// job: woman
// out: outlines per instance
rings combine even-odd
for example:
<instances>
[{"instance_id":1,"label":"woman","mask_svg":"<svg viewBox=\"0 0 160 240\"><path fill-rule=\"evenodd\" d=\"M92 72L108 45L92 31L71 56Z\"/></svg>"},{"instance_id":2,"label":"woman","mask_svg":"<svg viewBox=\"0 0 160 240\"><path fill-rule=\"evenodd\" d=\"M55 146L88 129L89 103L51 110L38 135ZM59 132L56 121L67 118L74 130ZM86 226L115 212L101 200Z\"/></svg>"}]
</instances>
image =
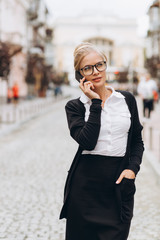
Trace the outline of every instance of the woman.
<instances>
[{"instance_id":1,"label":"woman","mask_svg":"<svg viewBox=\"0 0 160 240\"><path fill-rule=\"evenodd\" d=\"M64 203L63 207L61 211L60 218L67 218L66 231L66 240L126 240L128 236L131 221L133 213L133 207L135 188L135 177L139 170L144 148L141 135L142 127L139 120L135 98L129 92L121 91L116 91L111 87L105 86L107 61L106 56L93 45L89 43L82 43L75 49L74 56L74 68L83 76L79 84L82 94L80 98L69 101L66 105L67 118L71 136L77 141L79 147L71 166L65 186Z\"/></svg>"}]
</instances>

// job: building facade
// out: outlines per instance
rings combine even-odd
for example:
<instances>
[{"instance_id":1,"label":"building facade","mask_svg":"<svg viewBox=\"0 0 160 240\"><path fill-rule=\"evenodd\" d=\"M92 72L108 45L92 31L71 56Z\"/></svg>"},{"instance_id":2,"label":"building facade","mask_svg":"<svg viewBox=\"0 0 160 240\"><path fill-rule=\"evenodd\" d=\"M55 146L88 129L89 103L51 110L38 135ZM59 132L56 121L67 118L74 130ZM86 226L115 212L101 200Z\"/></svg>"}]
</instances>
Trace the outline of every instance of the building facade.
<instances>
[{"instance_id":1,"label":"building facade","mask_svg":"<svg viewBox=\"0 0 160 240\"><path fill-rule=\"evenodd\" d=\"M26 79L28 86L29 95L45 96L45 94L49 79L48 78L48 72L52 66L53 60L51 53L53 50L52 40L52 36L53 30L49 27L48 22L48 17L49 13L44 0L32 0L32 2L28 10L28 38L29 36L28 43L28 69Z\"/></svg>"},{"instance_id":2,"label":"building facade","mask_svg":"<svg viewBox=\"0 0 160 240\"><path fill-rule=\"evenodd\" d=\"M7 93L7 88L13 86L15 82L19 85L19 91L20 97L26 97L31 88L31 94L38 95L45 85L44 80L44 68L49 64L46 59L48 58L46 48L47 44L50 44L52 37L52 31L48 25L47 21L48 11L45 4L45 0L1 0L0 3L0 56L1 66L4 66L4 69L0 68L0 85L4 87L0 87L0 95L4 97ZM29 70L31 60L33 69ZM37 78L37 73L38 69L40 73ZM8 69L6 72L6 65L8 65Z\"/></svg>"},{"instance_id":3,"label":"building facade","mask_svg":"<svg viewBox=\"0 0 160 240\"><path fill-rule=\"evenodd\" d=\"M4 60L7 65L8 63L8 72L4 69L0 71L1 73L0 79L1 77L0 83L3 87L3 92L0 92L1 95L5 96L7 91L7 87L12 87L15 81L18 83L20 90L20 95L24 97L27 93L27 85L25 82L26 67L27 47L27 40L26 36L27 28L27 20L26 11L29 6L29 1L25 0L24 1L20 0L16 1L17 0L0 0L0 29L1 61L1 66L4 66ZM3 54L3 59L2 57Z\"/></svg>"},{"instance_id":4,"label":"building facade","mask_svg":"<svg viewBox=\"0 0 160 240\"><path fill-rule=\"evenodd\" d=\"M134 67L144 67L144 61L143 48L144 44L142 40L137 37L137 24L135 20L131 19L121 19L113 16L107 15L102 16L94 14L93 15L89 14L90 15L83 15L75 17L60 18L55 21L54 28L54 32L55 60L54 65L58 71L68 72L70 81L74 80L73 59L73 52L76 45L80 43L85 41L90 42L95 44L105 52L108 58L109 67L125 68Z\"/></svg>"},{"instance_id":5,"label":"building facade","mask_svg":"<svg viewBox=\"0 0 160 240\"><path fill-rule=\"evenodd\" d=\"M154 0L148 11L149 21L149 28L146 41L146 66L149 70L153 77L158 78L160 82L160 1L158 0Z\"/></svg>"}]
</instances>

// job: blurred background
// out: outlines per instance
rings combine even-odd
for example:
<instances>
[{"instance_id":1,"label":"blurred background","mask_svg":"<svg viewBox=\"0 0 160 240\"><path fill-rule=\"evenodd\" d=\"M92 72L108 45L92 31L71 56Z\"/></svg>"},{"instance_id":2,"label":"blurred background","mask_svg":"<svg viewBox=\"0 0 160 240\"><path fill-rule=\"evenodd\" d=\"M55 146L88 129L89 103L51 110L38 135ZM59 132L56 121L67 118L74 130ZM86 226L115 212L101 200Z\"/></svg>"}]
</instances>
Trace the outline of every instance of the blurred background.
<instances>
[{"instance_id":1,"label":"blurred background","mask_svg":"<svg viewBox=\"0 0 160 240\"><path fill-rule=\"evenodd\" d=\"M72 140L69 134L64 108L67 101L71 98L79 96L81 92L78 87L78 83L75 79L73 64L73 50L80 42L91 42L106 53L108 61L106 84L112 85L116 89L128 90L135 95L139 110L140 120L143 125L143 137L145 145L145 150L141 172L137 178L136 207L129 240L160 240L160 204L159 200L160 194L160 105L159 101L160 91L160 0L104 0L98 1L74 0L0 0L0 204L0 239L7 240L63 240L65 232L65 221L59 222L58 218L63 199L63 189L68 170L77 148L77 144ZM150 90L149 100L152 100L151 114L145 115L143 97L145 86ZM149 86L146 81L149 72Z\"/></svg>"},{"instance_id":2,"label":"blurred background","mask_svg":"<svg viewBox=\"0 0 160 240\"><path fill-rule=\"evenodd\" d=\"M136 91L136 85L144 72L149 71L154 79L159 83L160 79L160 28L159 24L160 20L159 0L155 1L139 1L129 2L125 0L119 1L102 1L99 3L92 1L85 2L85 1L74 2L70 1L28 0L21 1L13 0L0 0L0 98L1 102L7 102L7 90L17 83L19 87L19 97L23 99L34 97L45 97L47 93L47 89L54 83L64 83L73 86L77 84L74 78L73 63L73 51L76 45L85 41L90 42L95 44L105 52L108 57L107 81L117 84L121 84L121 88L128 88Z\"/></svg>"}]
</instances>

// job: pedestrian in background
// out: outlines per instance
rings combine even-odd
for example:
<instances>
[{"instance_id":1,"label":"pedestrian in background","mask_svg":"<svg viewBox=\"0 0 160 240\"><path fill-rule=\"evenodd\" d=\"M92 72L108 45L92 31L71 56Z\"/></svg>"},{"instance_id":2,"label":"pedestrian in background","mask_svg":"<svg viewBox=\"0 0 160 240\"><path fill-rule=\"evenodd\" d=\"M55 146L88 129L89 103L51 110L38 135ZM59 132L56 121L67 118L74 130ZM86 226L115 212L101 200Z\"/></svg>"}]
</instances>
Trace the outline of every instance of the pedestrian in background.
<instances>
[{"instance_id":1,"label":"pedestrian in background","mask_svg":"<svg viewBox=\"0 0 160 240\"><path fill-rule=\"evenodd\" d=\"M14 103L17 104L19 99L19 87L16 81L12 88L13 93Z\"/></svg>"},{"instance_id":2,"label":"pedestrian in background","mask_svg":"<svg viewBox=\"0 0 160 240\"><path fill-rule=\"evenodd\" d=\"M66 240L126 240L128 236L133 212L135 185L135 178L140 168L144 148L141 135L142 127L139 120L136 101L134 97L131 93L124 91L115 91L111 86L105 86L106 80L107 59L104 53L99 50L93 45L89 43L82 43L75 49L74 56L74 65L77 77L81 76L79 87L82 91L80 98L70 100L65 107L71 136L80 145L73 161L66 181L64 197L64 204L61 211L60 218L67 218L66 227Z\"/></svg>"},{"instance_id":3,"label":"pedestrian in background","mask_svg":"<svg viewBox=\"0 0 160 240\"><path fill-rule=\"evenodd\" d=\"M12 98L13 94L12 93L12 89L9 87L7 91L7 103L11 103L12 102Z\"/></svg>"},{"instance_id":4,"label":"pedestrian in background","mask_svg":"<svg viewBox=\"0 0 160 240\"><path fill-rule=\"evenodd\" d=\"M141 98L143 102L143 116L147 118L150 118L151 112L152 111L154 110L154 101L158 101L158 88L156 83L152 78L151 80L151 76L148 72L147 74L145 74L144 78L142 78L138 86L138 90L137 88L138 93Z\"/></svg>"}]
</instances>

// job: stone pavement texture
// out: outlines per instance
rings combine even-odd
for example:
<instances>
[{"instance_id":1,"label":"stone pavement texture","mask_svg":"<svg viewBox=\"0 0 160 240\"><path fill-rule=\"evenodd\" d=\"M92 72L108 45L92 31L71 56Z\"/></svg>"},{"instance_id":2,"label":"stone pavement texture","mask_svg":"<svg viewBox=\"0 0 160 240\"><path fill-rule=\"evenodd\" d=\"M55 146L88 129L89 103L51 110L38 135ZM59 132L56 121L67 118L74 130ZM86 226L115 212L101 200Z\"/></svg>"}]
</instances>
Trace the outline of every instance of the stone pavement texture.
<instances>
[{"instance_id":1,"label":"stone pavement texture","mask_svg":"<svg viewBox=\"0 0 160 240\"><path fill-rule=\"evenodd\" d=\"M22 100L18 102L18 104L11 103L9 104L0 104L0 136L4 135L19 127L19 126L25 122L49 111L53 104L62 99L69 97L70 94L69 87L65 85L62 85L61 90L62 88L62 95L58 95L56 98L53 94L45 98L37 98L30 100Z\"/></svg>"},{"instance_id":2,"label":"stone pavement texture","mask_svg":"<svg viewBox=\"0 0 160 240\"><path fill-rule=\"evenodd\" d=\"M0 239L7 240L64 240L65 228L65 220L58 221L59 212L62 205L63 197L63 189L68 170L75 153L77 149L77 145L69 135L64 108L67 98L53 104L52 108L46 113L20 125L17 129L8 134L1 136L0 141ZM138 174L136 182L137 188L135 203L135 210L130 233L129 240L160 240L160 188L153 170L144 157L140 173Z\"/></svg>"}]
</instances>

